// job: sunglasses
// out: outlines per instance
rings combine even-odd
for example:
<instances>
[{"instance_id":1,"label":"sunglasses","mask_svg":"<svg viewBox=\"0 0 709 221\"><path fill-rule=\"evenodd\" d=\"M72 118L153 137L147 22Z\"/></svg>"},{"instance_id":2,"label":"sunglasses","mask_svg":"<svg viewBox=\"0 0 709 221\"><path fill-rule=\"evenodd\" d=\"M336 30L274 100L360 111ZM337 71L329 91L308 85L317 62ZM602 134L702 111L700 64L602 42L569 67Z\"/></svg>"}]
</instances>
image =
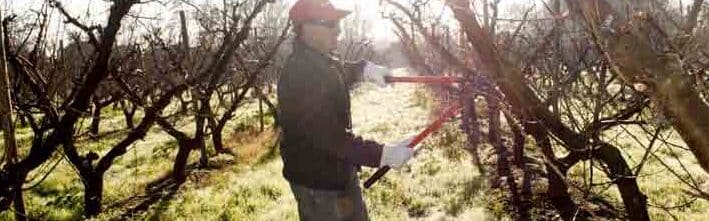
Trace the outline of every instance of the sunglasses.
<instances>
[{"instance_id":1,"label":"sunglasses","mask_svg":"<svg viewBox=\"0 0 709 221\"><path fill-rule=\"evenodd\" d=\"M306 22L309 24L317 25L333 29L335 28L339 28L339 21L325 20L313 20Z\"/></svg>"}]
</instances>

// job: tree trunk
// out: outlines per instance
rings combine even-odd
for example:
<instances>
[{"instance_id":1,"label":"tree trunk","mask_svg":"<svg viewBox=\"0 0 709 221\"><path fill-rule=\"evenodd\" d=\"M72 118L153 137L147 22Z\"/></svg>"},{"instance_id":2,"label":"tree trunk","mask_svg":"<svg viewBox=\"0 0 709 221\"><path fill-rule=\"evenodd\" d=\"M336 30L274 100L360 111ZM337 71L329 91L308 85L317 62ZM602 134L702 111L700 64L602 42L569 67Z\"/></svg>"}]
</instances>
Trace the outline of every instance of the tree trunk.
<instances>
[{"instance_id":1,"label":"tree trunk","mask_svg":"<svg viewBox=\"0 0 709 221\"><path fill-rule=\"evenodd\" d=\"M28 219L24 203L24 201L22 189L22 185L24 184L24 180L26 179L26 175L18 175L16 180L15 181L15 187L16 185L13 202L14 201L13 205L15 214L15 218L17 221L21 221L28 220Z\"/></svg>"},{"instance_id":2,"label":"tree trunk","mask_svg":"<svg viewBox=\"0 0 709 221\"><path fill-rule=\"evenodd\" d=\"M227 153L228 151L224 148L222 136L223 131L224 127L223 125L218 125L216 126L211 128L212 132L212 141L216 152L219 153Z\"/></svg>"},{"instance_id":3,"label":"tree trunk","mask_svg":"<svg viewBox=\"0 0 709 221\"><path fill-rule=\"evenodd\" d=\"M486 176L486 171L480 157L479 145L481 136L480 127L478 116L476 108L475 97L474 91L471 91L471 86L466 86L462 94L463 98L463 104L461 128L466 135L467 141L467 146L465 149L471 154L473 159L473 163L477 168L481 176Z\"/></svg>"},{"instance_id":4,"label":"tree trunk","mask_svg":"<svg viewBox=\"0 0 709 221\"><path fill-rule=\"evenodd\" d=\"M563 33L563 20L557 18L554 22L552 41L553 51L555 59L552 59L553 65L553 71L550 77L553 78L551 88L557 88L561 82L558 78L562 78L562 65L561 61L565 59L563 51L562 39ZM552 108L552 112L556 117L561 117L559 110L559 96L550 96L550 100L548 101ZM562 15L561 0L553 0L552 5L554 16Z\"/></svg>"},{"instance_id":5,"label":"tree trunk","mask_svg":"<svg viewBox=\"0 0 709 221\"><path fill-rule=\"evenodd\" d=\"M548 133L541 124L530 121L524 121L524 130L534 138L537 146L541 151L546 159L545 166L548 183L546 194L550 202L559 213L562 219L567 221L578 220L586 220L591 215L584 210L580 209L571 197L568 191L568 186L565 179L567 171L571 165L563 165L555 156L552 148Z\"/></svg>"},{"instance_id":6,"label":"tree trunk","mask_svg":"<svg viewBox=\"0 0 709 221\"><path fill-rule=\"evenodd\" d=\"M206 97L199 102L201 104L200 108L195 117L196 119L196 124L195 141L200 151L200 155L199 164L201 168L206 168L208 165L208 160L209 158L204 139L205 135L206 125L206 119L211 113L209 104L211 93L208 93Z\"/></svg>"},{"instance_id":7,"label":"tree trunk","mask_svg":"<svg viewBox=\"0 0 709 221\"><path fill-rule=\"evenodd\" d=\"M125 119L126 121L126 125L127 129L134 129L135 127L134 123L133 118L135 112L126 113L124 112Z\"/></svg>"},{"instance_id":8,"label":"tree trunk","mask_svg":"<svg viewBox=\"0 0 709 221\"><path fill-rule=\"evenodd\" d=\"M3 160L5 161L5 166L17 164L17 146L15 135L15 130L13 122L13 107L11 95L11 88L5 51L4 27L0 24L0 125L3 132L3 137L5 149L4 151L5 159L0 159L0 166ZM16 220L26 220L26 213L23 200L22 185L26 177L26 173L19 173L14 177L7 177L14 180L9 181L15 183L14 193L11 193L14 202L15 216ZM2 8L0 8L0 18L4 18L2 16Z\"/></svg>"},{"instance_id":9,"label":"tree trunk","mask_svg":"<svg viewBox=\"0 0 709 221\"><path fill-rule=\"evenodd\" d=\"M92 113L92 120L89 131L91 135L98 136L99 134L99 129L101 118L101 112L102 106L96 104Z\"/></svg>"},{"instance_id":10,"label":"tree trunk","mask_svg":"<svg viewBox=\"0 0 709 221\"><path fill-rule=\"evenodd\" d=\"M193 148L194 144L193 140L178 140L178 150L173 166L173 178L177 183L182 182L186 180L186 167L190 152Z\"/></svg>"},{"instance_id":11,"label":"tree trunk","mask_svg":"<svg viewBox=\"0 0 709 221\"><path fill-rule=\"evenodd\" d=\"M577 220L586 220L589 215L586 211L580 210L569 194L568 190L568 186L565 179L567 171L564 169L550 163L545 163L546 170L546 174L548 181L548 185L546 194L552 204L560 214L561 218L568 221Z\"/></svg>"},{"instance_id":12,"label":"tree trunk","mask_svg":"<svg viewBox=\"0 0 709 221\"><path fill-rule=\"evenodd\" d=\"M0 25L0 128L3 132L3 139L5 148L4 153L5 159L0 159L0 166L3 161L8 165L16 163L17 153L15 131L12 114L14 109L12 104L11 91L12 89L10 84L9 73L7 67L7 63L5 51L5 43L3 25ZM2 15L0 11L0 19Z\"/></svg>"},{"instance_id":13,"label":"tree trunk","mask_svg":"<svg viewBox=\"0 0 709 221\"><path fill-rule=\"evenodd\" d=\"M137 105L125 104L127 103L121 102L122 106L122 108L121 108L125 118L126 124L127 129L131 129L135 128L133 118L137 109ZM130 107L127 106L130 105Z\"/></svg>"},{"instance_id":14,"label":"tree trunk","mask_svg":"<svg viewBox=\"0 0 709 221\"><path fill-rule=\"evenodd\" d=\"M525 136L522 131L521 127L517 124L516 119L513 118L511 112L510 114L506 110L504 115L506 119L511 131L513 135L513 149L514 163L518 169L522 171L522 175L521 198L520 196L521 204L520 206L522 211L526 212L528 216L528 212L531 207L530 201L532 198L532 174L527 166L524 152L525 144Z\"/></svg>"},{"instance_id":15,"label":"tree trunk","mask_svg":"<svg viewBox=\"0 0 709 221\"><path fill-rule=\"evenodd\" d=\"M84 213L85 217L90 218L97 216L101 212L103 184L103 177L102 173L92 171L88 171L83 173L82 177L85 190L84 193Z\"/></svg>"},{"instance_id":16,"label":"tree trunk","mask_svg":"<svg viewBox=\"0 0 709 221\"><path fill-rule=\"evenodd\" d=\"M610 144L602 143L593 151L593 156L603 162L607 167L609 171L608 176L617 186L627 212L628 217L632 220L650 220L647 209L647 198L640 190L636 182L636 178L618 149Z\"/></svg>"},{"instance_id":17,"label":"tree trunk","mask_svg":"<svg viewBox=\"0 0 709 221\"><path fill-rule=\"evenodd\" d=\"M189 109L189 104L190 102L185 100L184 95L183 95L178 96L178 97L180 101L180 112L183 113L187 113ZM185 92L188 93L190 92Z\"/></svg>"},{"instance_id":18,"label":"tree trunk","mask_svg":"<svg viewBox=\"0 0 709 221\"><path fill-rule=\"evenodd\" d=\"M199 162L200 168L207 168L208 166L208 160L209 158L205 143L204 138L204 136L200 136L197 141L198 142L197 144L199 148L200 152L200 157Z\"/></svg>"},{"instance_id":19,"label":"tree trunk","mask_svg":"<svg viewBox=\"0 0 709 221\"><path fill-rule=\"evenodd\" d=\"M17 118L18 121L19 119L19 123L22 127L26 127L29 126L29 123L27 119L21 115L18 115Z\"/></svg>"},{"instance_id":20,"label":"tree trunk","mask_svg":"<svg viewBox=\"0 0 709 221\"><path fill-rule=\"evenodd\" d=\"M517 220L526 220L530 218L529 212L522 203L516 182L509 165L508 153L507 148L501 139L500 120L500 115L499 100L493 94L486 97L488 108L488 115L489 127L488 138L490 143L493 147L497 155L497 170L499 179L495 179L493 186L498 186L498 180L504 180L511 194L511 199L513 206L515 206L517 210Z\"/></svg>"},{"instance_id":21,"label":"tree trunk","mask_svg":"<svg viewBox=\"0 0 709 221\"><path fill-rule=\"evenodd\" d=\"M263 132L264 128L264 117L263 104L263 100L261 99L259 99L259 124L260 132Z\"/></svg>"}]
</instances>

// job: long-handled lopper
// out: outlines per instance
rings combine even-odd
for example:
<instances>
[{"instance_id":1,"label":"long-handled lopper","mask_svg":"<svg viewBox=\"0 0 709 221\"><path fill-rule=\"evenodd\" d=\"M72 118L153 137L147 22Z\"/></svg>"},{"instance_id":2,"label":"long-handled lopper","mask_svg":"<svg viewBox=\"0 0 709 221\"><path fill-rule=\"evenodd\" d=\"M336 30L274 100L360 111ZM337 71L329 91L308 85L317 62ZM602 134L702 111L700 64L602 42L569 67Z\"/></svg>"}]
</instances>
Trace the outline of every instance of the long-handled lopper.
<instances>
[{"instance_id":1,"label":"long-handled lopper","mask_svg":"<svg viewBox=\"0 0 709 221\"><path fill-rule=\"evenodd\" d=\"M423 83L442 84L461 83L465 81L465 78L461 77L451 76L385 76L385 81L388 83Z\"/></svg>"},{"instance_id":2,"label":"long-handled lopper","mask_svg":"<svg viewBox=\"0 0 709 221\"><path fill-rule=\"evenodd\" d=\"M416 135L412 141L407 145L410 149L414 147L433 132L439 129L446 120L456 115L460 109L460 105L457 103L453 103L446 108L438 118L420 133ZM388 82L397 82L420 83L458 83L462 81L462 78L452 77L431 77L427 76L425 77L388 77L384 79ZM369 188L382 177L391 169L389 166L383 166L376 171L373 175L364 182L364 187Z\"/></svg>"}]
</instances>

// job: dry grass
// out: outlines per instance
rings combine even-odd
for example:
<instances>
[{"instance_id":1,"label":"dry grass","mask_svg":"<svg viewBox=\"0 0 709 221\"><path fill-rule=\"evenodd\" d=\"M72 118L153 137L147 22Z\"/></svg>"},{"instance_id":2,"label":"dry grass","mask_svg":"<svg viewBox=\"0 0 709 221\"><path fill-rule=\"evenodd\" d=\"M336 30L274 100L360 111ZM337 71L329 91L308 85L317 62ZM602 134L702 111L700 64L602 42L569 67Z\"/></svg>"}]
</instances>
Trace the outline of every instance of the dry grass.
<instances>
[{"instance_id":1,"label":"dry grass","mask_svg":"<svg viewBox=\"0 0 709 221\"><path fill-rule=\"evenodd\" d=\"M223 141L226 149L232 150L235 155L236 161L242 164L251 165L255 163L265 154L274 147L279 132L275 129L269 128L262 132L256 131L250 131L235 133Z\"/></svg>"}]
</instances>

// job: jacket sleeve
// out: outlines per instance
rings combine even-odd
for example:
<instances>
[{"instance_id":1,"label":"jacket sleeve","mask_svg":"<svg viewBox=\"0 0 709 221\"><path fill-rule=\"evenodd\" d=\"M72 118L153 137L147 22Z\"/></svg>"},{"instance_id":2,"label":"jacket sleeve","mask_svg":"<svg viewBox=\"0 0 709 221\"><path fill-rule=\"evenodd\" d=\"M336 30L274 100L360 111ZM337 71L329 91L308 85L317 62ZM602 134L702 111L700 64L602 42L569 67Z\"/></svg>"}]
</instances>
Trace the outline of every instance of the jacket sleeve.
<instances>
[{"instance_id":1,"label":"jacket sleeve","mask_svg":"<svg viewBox=\"0 0 709 221\"><path fill-rule=\"evenodd\" d=\"M287 135L299 140L340 160L349 162L354 165L362 165L372 167L379 166L382 146L374 142L361 140L347 133L341 123L332 119L337 119L329 88L324 79L317 79L313 73L315 70L307 65L287 65L283 72L278 94L279 104L281 108L282 125Z\"/></svg>"},{"instance_id":2,"label":"jacket sleeve","mask_svg":"<svg viewBox=\"0 0 709 221\"><path fill-rule=\"evenodd\" d=\"M381 159L383 145L374 141L370 140L365 140L358 136L347 133L346 136L346 145L345 155L348 156L343 159L356 165L361 165L371 167L379 167Z\"/></svg>"}]
</instances>

